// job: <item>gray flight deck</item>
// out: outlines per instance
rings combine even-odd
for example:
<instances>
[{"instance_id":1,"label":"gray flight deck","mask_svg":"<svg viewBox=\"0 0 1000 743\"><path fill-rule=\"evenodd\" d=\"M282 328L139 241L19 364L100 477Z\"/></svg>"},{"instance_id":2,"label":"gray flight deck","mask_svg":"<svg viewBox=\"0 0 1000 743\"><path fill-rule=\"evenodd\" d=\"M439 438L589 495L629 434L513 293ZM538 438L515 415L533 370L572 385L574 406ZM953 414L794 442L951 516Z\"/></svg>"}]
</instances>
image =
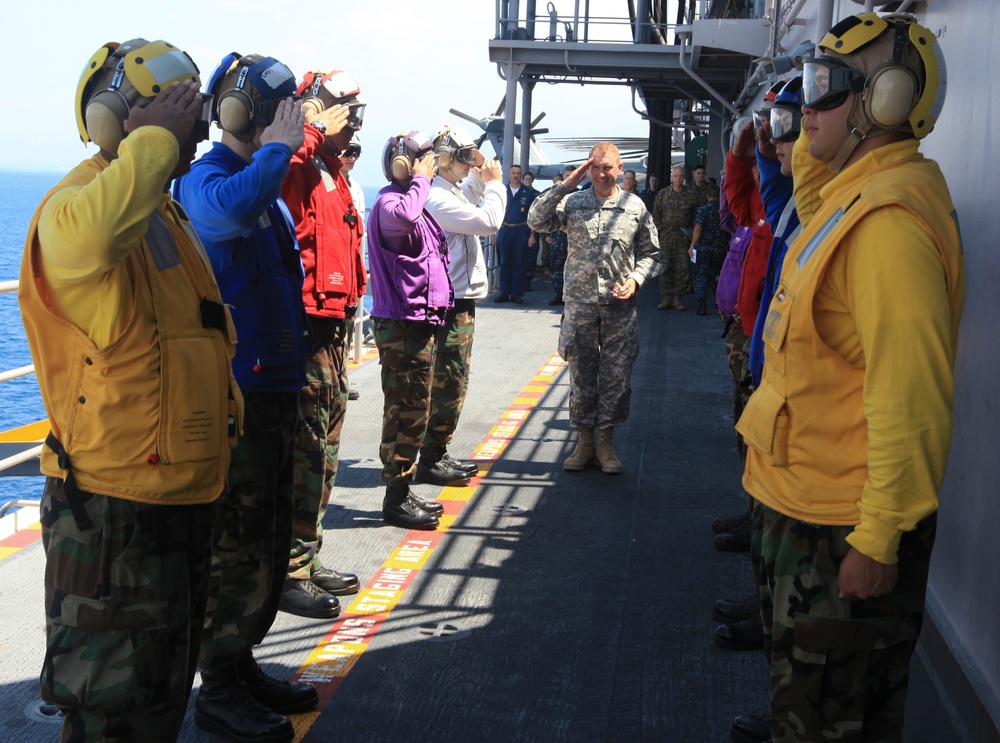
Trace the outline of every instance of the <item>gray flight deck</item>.
<instances>
[{"instance_id":1,"label":"gray flight deck","mask_svg":"<svg viewBox=\"0 0 1000 743\"><path fill-rule=\"evenodd\" d=\"M567 417L568 371L563 368L475 491L386 620L312 722L302 715L303 741L566 742L610 741L725 742L733 715L766 710L768 669L761 654L720 649L713 642L712 602L719 597L741 598L752 590L748 557L714 550L710 523L715 516L736 514L744 505L732 423L732 392L719 319L689 312L656 311L657 291L653 285L640 293L641 354L633 377L632 416L615 438L625 474L564 473L561 464L575 440ZM336 569L358 573L364 586L407 536L407 531L382 524L378 453L382 404L377 360L351 372L362 398L349 404L334 499L325 521L324 563ZM560 308L550 307L548 282L537 281L524 306L480 304L471 384L452 454L469 457L556 349ZM0 743L58 740L57 726L33 715L44 636L41 545L37 542L0 563ZM335 623L281 614L256 656L273 675L288 677L299 669ZM908 743L959 742L926 677L918 672L912 690ZM221 740L196 730L190 710L180 740L205 743ZM418 484L419 495L432 498L440 489Z\"/></svg>"}]
</instances>

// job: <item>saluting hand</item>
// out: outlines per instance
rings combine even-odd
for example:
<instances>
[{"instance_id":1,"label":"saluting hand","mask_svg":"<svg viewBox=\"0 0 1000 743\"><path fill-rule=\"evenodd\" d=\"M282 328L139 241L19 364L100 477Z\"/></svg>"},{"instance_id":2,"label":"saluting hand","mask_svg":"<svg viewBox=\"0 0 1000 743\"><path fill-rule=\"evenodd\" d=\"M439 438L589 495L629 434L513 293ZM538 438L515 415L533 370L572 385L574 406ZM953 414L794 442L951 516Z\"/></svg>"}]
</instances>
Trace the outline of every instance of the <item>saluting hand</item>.
<instances>
[{"instance_id":1,"label":"saluting hand","mask_svg":"<svg viewBox=\"0 0 1000 743\"><path fill-rule=\"evenodd\" d=\"M423 175L429 179L432 179L436 170L436 159L433 152L428 152L417 160L413 166L413 171L414 175L418 174Z\"/></svg>"},{"instance_id":2,"label":"saluting hand","mask_svg":"<svg viewBox=\"0 0 1000 743\"><path fill-rule=\"evenodd\" d=\"M144 108L134 107L130 109L129 116L125 123L125 132L130 133L143 126L159 126L167 129L174 135L179 144L185 144L190 134L201 105L198 83L190 80L172 84L158 95Z\"/></svg>"},{"instance_id":3,"label":"saluting hand","mask_svg":"<svg viewBox=\"0 0 1000 743\"><path fill-rule=\"evenodd\" d=\"M749 121L739 133L732 149L733 156L740 158L753 158L755 146L755 132L753 122Z\"/></svg>"},{"instance_id":4,"label":"saluting hand","mask_svg":"<svg viewBox=\"0 0 1000 743\"><path fill-rule=\"evenodd\" d=\"M302 110L302 102L286 98L279 102L273 122L265 128L261 134L260 139L262 145L274 142L284 144L294 153L302 146L304 139L305 116Z\"/></svg>"},{"instance_id":5,"label":"saluting hand","mask_svg":"<svg viewBox=\"0 0 1000 743\"><path fill-rule=\"evenodd\" d=\"M778 161L776 148L771 139L770 122L766 120L759 129L757 146L758 150L762 156L768 159Z\"/></svg>"},{"instance_id":6,"label":"saluting hand","mask_svg":"<svg viewBox=\"0 0 1000 743\"><path fill-rule=\"evenodd\" d=\"M336 104L319 113L311 112L305 114L307 123L318 120L325 124L327 136L336 134L343 130L350 115L350 107L340 104Z\"/></svg>"},{"instance_id":7,"label":"saluting hand","mask_svg":"<svg viewBox=\"0 0 1000 743\"><path fill-rule=\"evenodd\" d=\"M502 168L499 160L494 158L484 162L481 167L476 168L476 172L485 183L502 181Z\"/></svg>"},{"instance_id":8,"label":"saluting hand","mask_svg":"<svg viewBox=\"0 0 1000 743\"><path fill-rule=\"evenodd\" d=\"M570 191L576 188L582 183L586 176L589 168L593 161L593 158L590 158L573 171L570 175L564 178L563 183Z\"/></svg>"}]
</instances>

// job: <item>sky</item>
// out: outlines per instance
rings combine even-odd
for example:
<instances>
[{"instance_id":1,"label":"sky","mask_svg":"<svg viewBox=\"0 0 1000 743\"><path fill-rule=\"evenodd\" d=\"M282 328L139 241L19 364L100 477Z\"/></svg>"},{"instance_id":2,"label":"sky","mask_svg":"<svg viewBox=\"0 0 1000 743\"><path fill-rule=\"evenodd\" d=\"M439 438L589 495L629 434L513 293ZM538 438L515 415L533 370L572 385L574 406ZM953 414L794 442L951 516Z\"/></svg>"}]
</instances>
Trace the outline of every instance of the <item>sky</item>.
<instances>
[{"instance_id":1,"label":"sky","mask_svg":"<svg viewBox=\"0 0 1000 743\"><path fill-rule=\"evenodd\" d=\"M494 35L495 5L494 0L437 0L421 3L410 0L332 0L325 3L212 0L180 0L162 5L142 2L97 5L61 0L15 0L0 10L0 41L7 54L7 73L0 77L4 114L0 119L0 170L65 171L97 151L93 143L85 148L78 138L73 110L75 90L83 65L103 43L134 38L163 39L190 53L206 81L221 59L229 52L268 54L287 64L299 78L308 70L323 66L348 71L360 84L362 101L368 104L361 139L364 151L354 173L362 184L377 186L384 182L379 161L386 139L400 130L419 129L431 136L443 123L465 124L448 112L451 107L479 117L494 113L505 92L505 84L489 61L488 42ZM542 124L552 137L647 137L648 125L633 110L628 86L559 84L535 86L532 116L547 112ZM590 0L591 16L627 16L626 0ZM573 16L572 0L553 0L561 15ZM567 155L542 141L542 147L554 163ZM624 26L606 29L608 36L624 33ZM547 18L536 35L546 33ZM541 12L547 4L537 0Z\"/></svg>"}]
</instances>

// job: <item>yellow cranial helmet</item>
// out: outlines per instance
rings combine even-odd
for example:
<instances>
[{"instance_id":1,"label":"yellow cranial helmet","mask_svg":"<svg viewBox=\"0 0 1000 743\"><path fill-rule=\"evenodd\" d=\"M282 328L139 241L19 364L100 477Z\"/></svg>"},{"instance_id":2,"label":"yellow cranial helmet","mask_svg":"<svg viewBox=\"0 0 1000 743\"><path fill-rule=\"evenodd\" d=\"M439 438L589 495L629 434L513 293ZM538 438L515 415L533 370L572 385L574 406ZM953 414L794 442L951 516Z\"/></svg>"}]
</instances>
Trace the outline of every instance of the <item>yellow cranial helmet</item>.
<instances>
[{"instance_id":1,"label":"yellow cranial helmet","mask_svg":"<svg viewBox=\"0 0 1000 743\"><path fill-rule=\"evenodd\" d=\"M828 56L841 60L861 76L863 84L860 97L862 119L879 129L907 131L917 138L923 138L933 129L945 99L947 76L944 58L936 38L930 30L916 23L914 16L903 14L880 17L874 13L863 13L843 19L821 40L819 46Z\"/></svg>"},{"instance_id":2,"label":"yellow cranial helmet","mask_svg":"<svg viewBox=\"0 0 1000 743\"><path fill-rule=\"evenodd\" d=\"M149 42L139 38L121 44L110 42L98 49L87 62L77 86L75 101L76 120L81 140L85 143L92 141L103 150L116 151L126 134L124 125L133 106L146 104L172 83L187 80L201 82L197 66L185 52L162 40Z\"/></svg>"}]
</instances>

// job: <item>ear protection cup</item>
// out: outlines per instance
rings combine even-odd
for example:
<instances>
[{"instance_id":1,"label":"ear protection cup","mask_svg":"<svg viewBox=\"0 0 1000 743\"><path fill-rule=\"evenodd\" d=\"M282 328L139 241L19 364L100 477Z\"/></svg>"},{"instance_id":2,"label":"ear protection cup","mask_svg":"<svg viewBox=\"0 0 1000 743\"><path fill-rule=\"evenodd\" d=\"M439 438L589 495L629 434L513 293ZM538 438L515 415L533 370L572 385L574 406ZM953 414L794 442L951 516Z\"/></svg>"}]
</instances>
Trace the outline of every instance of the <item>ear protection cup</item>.
<instances>
[{"instance_id":1,"label":"ear protection cup","mask_svg":"<svg viewBox=\"0 0 1000 743\"><path fill-rule=\"evenodd\" d=\"M253 106L252 99L243 90L233 89L223 94L218 103L218 121L221 128L225 131L242 140L253 133Z\"/></svg>"},{"instance_id":2,"label":"ear protection cup","mask_svg":"<svg viewBox=\"0 0 1000 743\"><path fill-rule=\"evenodd\" d=\"M394 180L404 180L412 175L413 158L405 146L404 140L400 138L397 143L395 153L391 160L390 165Z\"/></svg>"},{"instance_id":3,"label":"ear protection cup","mask_svg":"<svg viewBox=\"0 0 1000 743\"><path fill-rule=\"evenodd\" d=\"M84 117L88 137L101 149L110 152L116 152L121 142L126 136L124 124L129 114L129 106L127 100L116 90L103 90L94 95L85 109Z\"/></svg>"},{"instance_id":4,"label":"ear protection cup","mask_svg":"<svg viewBox=\"0 0 1000 743\"><path fill-rule=\"evenodd\" d=\"M900 65L888 65L876 69L869 75L863 94L863 104L866 116L879 127L890 129L900 126L907 121L917 102L919 83L914 73L907 68Z\"/></svg>"},{"instance_id":5,"label":"ear protection cup","mask_svg":"<svg viewBox=\"0 0 1000 743\"><path fill-rule=\"evenodd\" d=\"M302 102L302 109L305 114L313 114L317 115L323 112L325 109L323 102L318 98L309 98Z\"/></svg>"}]
</instances>

